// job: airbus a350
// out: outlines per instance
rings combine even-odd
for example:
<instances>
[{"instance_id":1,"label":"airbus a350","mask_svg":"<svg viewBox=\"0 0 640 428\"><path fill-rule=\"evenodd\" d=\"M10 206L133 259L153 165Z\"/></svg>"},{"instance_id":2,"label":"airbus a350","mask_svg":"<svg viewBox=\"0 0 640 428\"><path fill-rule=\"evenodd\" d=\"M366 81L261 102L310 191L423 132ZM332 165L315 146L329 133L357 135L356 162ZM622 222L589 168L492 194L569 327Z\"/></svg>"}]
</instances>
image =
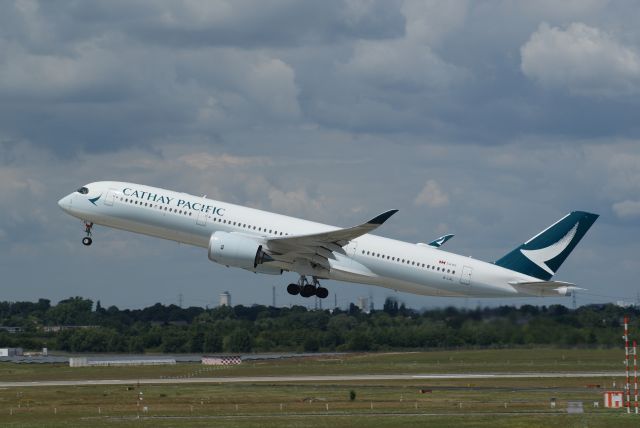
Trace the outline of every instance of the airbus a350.
<instances>
[{"instance_id":1,"label":"airbus a350","mask_svg":"<svg viewBox=\"0 0 640 428\"><path fill-rule=\"evenodd\" d=\"M85 230L84 245L91 246L93 225L100 225L207 248L209 261L257 273L280 275L285 271L299 273L299 281L287 285L287 291L295 296L327 298L329 292L319 281L332 280L373 285L410 293L435 296L486 297L567 296L577 289L574 284L551 280L558 269L595 221L598 215L582 211L571 212L495 262L486 262L442 250L440 246L454 235L446 235L426 244L405 242L371 234L398 211L387 211L359 225L342 228L164 189L126 182L102 181L88 184L61 199L58 204L67 213L82 220Z\"/></svg>"}]
</instances>

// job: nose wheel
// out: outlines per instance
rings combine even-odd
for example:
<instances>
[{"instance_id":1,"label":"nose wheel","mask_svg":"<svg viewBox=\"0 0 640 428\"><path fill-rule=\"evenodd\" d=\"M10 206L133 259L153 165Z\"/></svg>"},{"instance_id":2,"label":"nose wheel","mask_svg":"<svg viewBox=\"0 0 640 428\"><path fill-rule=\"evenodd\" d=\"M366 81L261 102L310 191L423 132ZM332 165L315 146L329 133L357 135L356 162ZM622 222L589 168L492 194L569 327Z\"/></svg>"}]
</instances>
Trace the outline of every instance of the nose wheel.
<instances>
[{"instance_id":1,"label":"nose wheel","mask_svg":"<svg viewBox=\"0 0 640 428\"><path fill-rule=\"evenodd\" d=\"M316 296L321 299L327 298L329 293L326 288L322 287L316 277L312 277L312 282L310 283L305 276L301 275L297 283L292 283L287 286L287 292L291 295L299 295L306 298Z\"/></svg>"},{"instance_id":2,"label":"nose wheel","mask_svg":"<svg viewBox=\"0 0 640 428\"><path fill-rule=\"evenodd\" d=\"M92 237L91 239L93 223L91 222L85 222L84 224L85 228L85 232L86 236L82 239L82 244L86 246L90 246L92 243Z\"/></svg>"}]
</instances>

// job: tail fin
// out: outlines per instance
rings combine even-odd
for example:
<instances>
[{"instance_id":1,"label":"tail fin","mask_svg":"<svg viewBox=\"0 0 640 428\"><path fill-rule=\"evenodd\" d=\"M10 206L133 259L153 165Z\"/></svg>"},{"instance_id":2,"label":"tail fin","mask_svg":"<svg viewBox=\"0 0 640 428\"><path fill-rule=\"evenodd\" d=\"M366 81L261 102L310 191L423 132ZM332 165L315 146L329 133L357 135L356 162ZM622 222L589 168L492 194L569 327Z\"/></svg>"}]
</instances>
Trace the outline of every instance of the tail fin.
<instances>
[{"instance_id":1,"label":"tail fin","mask_svg":"<svg viewBox=\"0 0 640 428\"><path fill-rule=\"evenodd\" d=\"M495 262L496 265L547 281L555 274L561 265L599 216L588 212L576 211L570 213L530 239L523 244Z\"/></svg>"}]
</instances>

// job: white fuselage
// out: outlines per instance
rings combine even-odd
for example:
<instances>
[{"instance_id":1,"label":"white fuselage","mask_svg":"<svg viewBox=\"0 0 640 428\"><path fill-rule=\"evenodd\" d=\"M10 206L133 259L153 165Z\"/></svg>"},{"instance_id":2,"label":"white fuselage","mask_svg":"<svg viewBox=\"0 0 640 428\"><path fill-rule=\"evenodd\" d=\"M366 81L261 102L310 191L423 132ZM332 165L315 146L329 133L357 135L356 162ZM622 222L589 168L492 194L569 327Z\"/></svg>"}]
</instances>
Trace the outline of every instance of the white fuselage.
<instances>
[{"instance_id":1,"label":"white fuselage","mask_svg":"<svg viewBox=\"0 0 640 428\"><path fill-rule=\"evenodd\" d=\"M212 234L218 231L239 233L260 240L276 237L306 235L339 229L332 226L159 188L124 182L106 181L89 184L89 195L73 193L60 200L59 205L68 213L88 222L207 248ZM344 247L345 254L337 254L335 260L331 260L336 269L320 269L301 263L275 262L281 269L335 280L369 284L416 294L438 296L519 297L524 296L509 283L537 280L526 275L488 263L427 246L367 234L354 239Z\"/></svg>"}]
</instances>

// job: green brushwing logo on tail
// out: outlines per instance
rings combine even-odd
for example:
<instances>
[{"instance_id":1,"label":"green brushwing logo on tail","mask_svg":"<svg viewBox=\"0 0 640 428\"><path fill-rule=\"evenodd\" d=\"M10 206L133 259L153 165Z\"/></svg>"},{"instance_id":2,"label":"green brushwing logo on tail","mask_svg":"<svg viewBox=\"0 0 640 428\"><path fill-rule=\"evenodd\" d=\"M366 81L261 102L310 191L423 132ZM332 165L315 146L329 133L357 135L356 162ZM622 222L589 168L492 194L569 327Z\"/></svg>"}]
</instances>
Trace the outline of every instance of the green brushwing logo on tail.
<instances>
[{"instance_id":1,"label":"green brushwing logo on tail","mask_svg":"<svg viewBox=\"0 0 640 428\"><path fill-rule=\"evenodd\" d=\"M561 265L593 224L599 216L588 212L576 211L567 215L514 250L495 262L496 265L547 281L555 274Z\"/></svg>"}]
</instances>

